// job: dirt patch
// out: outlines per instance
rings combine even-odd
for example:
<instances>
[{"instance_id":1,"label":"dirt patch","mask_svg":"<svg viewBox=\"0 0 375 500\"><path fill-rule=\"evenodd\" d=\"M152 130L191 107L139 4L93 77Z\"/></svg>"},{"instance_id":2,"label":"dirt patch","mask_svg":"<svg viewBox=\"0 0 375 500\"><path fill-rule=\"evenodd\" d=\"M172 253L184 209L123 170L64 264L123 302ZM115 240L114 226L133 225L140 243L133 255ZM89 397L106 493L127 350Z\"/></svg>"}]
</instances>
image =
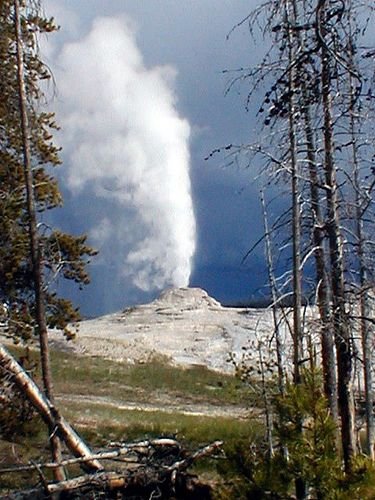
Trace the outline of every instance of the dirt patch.
<instances>
[{"instance_id":1,"label":"dirt patch","mask_svg":"<svg viewBox=\"0 0 375 500\"><path fill-rule=\"evenodd\" d=\"M86 395L58 394L55 399L67 403L74 402L93 405L101 407L107 407L119 410L129 411L133 410L138 411L152 412L156 411L169 414L178 413L185 415L195 416L239 418L246 419L249 414L248 408L231 405L216 405L208 403L201 403L173 400L171 396L165 394L150 402L139 402L118 400L106 396Z\"/></svg>"}]
</instances>

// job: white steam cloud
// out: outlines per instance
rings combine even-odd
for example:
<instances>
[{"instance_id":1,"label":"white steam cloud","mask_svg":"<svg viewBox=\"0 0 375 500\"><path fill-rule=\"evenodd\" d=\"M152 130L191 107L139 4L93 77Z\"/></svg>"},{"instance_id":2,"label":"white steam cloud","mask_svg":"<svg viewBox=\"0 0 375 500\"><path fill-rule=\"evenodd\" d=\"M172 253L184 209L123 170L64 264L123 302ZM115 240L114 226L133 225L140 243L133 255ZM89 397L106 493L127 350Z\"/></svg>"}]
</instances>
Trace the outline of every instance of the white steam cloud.
<instances>
[{"instance_id":1,"label":"white steam cloud","mask_svg":"<svg viewBox=\"0 0 375 500\"><path fill-rule=\"evenodd\" d=\"M136 44L134 31L128 19L97 18L88 36L76 42L65 44L58 57L59 69L56 69L60 104L59 119L63 126L62 141L68 173L67 185L77 196L90 191L95 198L91 209L96 212L96 222L89 232L101 250L103 260L110 258L120 273L141 290L148 291L169 286L184 286L188 284L195 247L195 224L189 174L189 146L190 124L177 113L174 91L175 70L170 66L145 67L142 56Z\"/></svg>"}]
</instances>

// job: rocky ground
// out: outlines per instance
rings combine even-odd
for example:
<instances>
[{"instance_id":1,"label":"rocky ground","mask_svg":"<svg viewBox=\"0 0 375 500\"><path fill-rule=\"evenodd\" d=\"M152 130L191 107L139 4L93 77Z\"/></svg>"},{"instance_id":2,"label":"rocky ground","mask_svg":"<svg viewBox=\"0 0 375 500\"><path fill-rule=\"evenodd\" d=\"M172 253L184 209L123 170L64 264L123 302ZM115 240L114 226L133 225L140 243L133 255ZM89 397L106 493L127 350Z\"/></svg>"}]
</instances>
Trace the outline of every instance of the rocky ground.
<instances>
[{"instance_id":1,"label":"rocky ground","mask_svg":"<svg viewBox=\"0 0 375 500\"><path fill-rule=\"evenodd\" d=\"M264 309L232 308L224 307L200 288L180 288L167 290L156 300L148 304L127 308L120 312L80 322L79 331L76 339L68 342L64 340L60 332L51 332L51 339L55 347L70 350L82 355L97 356L118 360L143 362L155 355L166 357L170 362L181 365L205 365L210 368L221 371L232 371L234 366L228 362L230 352L240 357L244 347L255 338L267 336L272 332L272 317L270 311Z\"/></svg>"}]
</instances>

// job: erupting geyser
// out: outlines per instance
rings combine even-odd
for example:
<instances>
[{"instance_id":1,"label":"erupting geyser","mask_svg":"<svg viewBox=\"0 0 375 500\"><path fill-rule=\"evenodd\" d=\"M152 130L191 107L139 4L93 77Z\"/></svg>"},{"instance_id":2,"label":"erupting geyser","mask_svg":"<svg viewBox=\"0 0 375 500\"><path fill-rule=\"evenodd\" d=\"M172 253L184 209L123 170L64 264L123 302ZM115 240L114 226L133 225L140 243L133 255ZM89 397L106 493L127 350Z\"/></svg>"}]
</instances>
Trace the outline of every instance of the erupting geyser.
<instances>
[{"instance_id":1,"label":"erupting geyser","mask_svg":"<svg viewBox=\"0 0 375 500\"><path fill-rule=\"evenodd\" d=\"M63 127L62 143L65 153L65 163L68 170L68 187L77 195L91 193L99 202L91 208L97 211L97 219L90 232L103 260L109 259L116 264L117 271L139 288L146 291L173 286L188 286L195 246L195 223L189 173L189 146L190 124L177 113L174 89L175 70L168 66L146 67L135 40L135 33L128 19L98 18L86 38L65 45L58 57L60 70L56 68L60 102L59 119Z\"/></svg>"}]
</instances>

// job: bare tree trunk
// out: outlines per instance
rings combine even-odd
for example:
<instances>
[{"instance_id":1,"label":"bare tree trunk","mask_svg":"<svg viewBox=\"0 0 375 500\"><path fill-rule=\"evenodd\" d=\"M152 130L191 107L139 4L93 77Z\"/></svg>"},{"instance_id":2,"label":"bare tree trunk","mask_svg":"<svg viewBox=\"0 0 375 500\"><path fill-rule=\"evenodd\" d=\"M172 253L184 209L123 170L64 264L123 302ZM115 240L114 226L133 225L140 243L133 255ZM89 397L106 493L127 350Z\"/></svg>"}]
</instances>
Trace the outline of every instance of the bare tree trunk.
<instances>
[{"instance_id":1,"label":"bare tree trunk","mask_svg":"<svg viewBox=\"0 0 375 500\"><path fill-rule=\"evenodd\" d=\"M263 357L262 348L263 347L261 342L258 338L258 354L259 364L261 375L261 387L262 395L264 406L265 413L266 431L266 435L268 446L268 455L267 460L269 465L271 460L274 455L273 442L273 421L271 407L269 398L267 390L266 375L266 369Z\"/></svg>"},{"instance_id":2,"label":"bare tree trunk","mask_svg":"<svg viewBox=\"0 0 375 500\"><path fill-rule=\"evenodd\" d=\"M363 367L365 398L366 432L366 452L371 459L374 460L375 428L373 409L374 400L372 386L372 356L373 334L373 325L366 319L371 316L374 305L371 300L371 290L368 277L368 271L366 261L366 254L362 204L361 188L359 174L358 145L356 129L355 110L355 89L352 75L350 73L350 136L352 147L353 181L356 214L355 221L355 229L357 241L359 268L360 302L360 327L362 343ZM351 39L350 43L349 54L351 65L353 68L353 48Z\"/></svg>"},{"instance_id":3,"label":"bare tree trunk","mask_svg":"<svg viewBox=\"0 0 375 500\"><path fill-rule=\"evenodd\" d=\"M374 461L375 432L374 417L373 374L372 376L373 365L373 357L372 353L374 337L373 326L365 319L372 316L375 305L375 301L372 291L366 290L362 288L364 294L361 298L361 315L363 319L361 321L362 345L364 367L365 401L366 427L366 442L367 452L370 458Z\"/></svg>"},{"instance_id":4,"label":"bare tree trunk","mask_svg":"<svg viewBox=\"0 0 375 500\"><path fill-rule=\"evenodd\" d=\"M332 117L330 61L330 55L322 35L326 0L319 0L316 12L316 21L317 37L320 44L322 69L321 70L323 114L324 156L325 178L327 189L327 215L326 228L329 241L332 289L333 323L337 355L338 375L338 396L341 421L341 439L346 473L351 471L351 460L355 454L354 413L354 403L352 385L352 362L351 339L347 315L345 309L345 299L343 253L340 229L337 194L337 188L336 169L334 159L334 146Z\"/></svg>"},{"instance_id":5,"label":"bare tree trunk","mask_svg":"<svg viewBox=\"0 0 375 500\"><path fill-rule=\"evenodd\" d=\"M334 421L338 422L337 378L336 375L336 364L330 307L330 292L327 274L325 252L323 240L324 240L323 220L320 207L320 199L318 186L319 182L315 150L315 142L311 124L310 111L305 86L303 86L303 111L305 134L307 146L307 158L308 162L312 220L313 230L313 244L315 248L315 257L317 292L317 302L321 323L321 334L322 358L324 385L325 394L327 398L331 415Z\"/></svg>"},{"instance_id":6,"label":"bare tree trunk","mask_svg":"<svg viewBox=\"0 0 375 500\"><path fill-rule=\"evenodd\" d=\"M285 387L284 356L284 349L281 337L280 326L277 310L277 289L275 277L270 238L270 233L268 223L268 219L263 190L261 190L260 195L262 207L265 239L267 266L268 276L272 300L272 310L274 327L274 331L276 343L277 371L278 369L278 381L279 393L283 396Z\"/></svg>"},{"instance_id":7,"label":"bare tree trunk","mask_svg":"<svg viewBox=\"0 0 375 500\"><path fill-rule=\"evenodd\" d=\"M1 368L11 375L14 382L24 395L31 403L54 434L59 434L64 441L70 451L77 457L89 457L92 455L91 451L61 415L56 419L54 412L56 410L47 397L43 395L39 388L22 367L7 350L4 346L0 345L0 364ZM89 460L83 464L86 470L93 471L102 469L101 464L96 460Z\"/></svg>"},{"instance_id":8,"label":"bare tree trunk","mask_svg":"<svg viewBox=\"0 0 375 500\"><path fill-rule=\"evenodd\" d=\"M288 87L290 95L289 102L289 142L290 164L292 180L292 229L293 261L293 341L294 349L293 354L294 376L294 383L301 383L300 362L303 357L302 346L302 322L301 315L302 299L301 276L301 256L300 252L301 244L301 212L299 185L299 176L297 160L297 151L295 123L295 117L296 113L294 99L295 83L294 85L295 70L291 68L288 73L289 83ZM286 3L286 17L289 52L289 61L292 62L294 57L293 35L291 32L290 25L295 16L289 12L290 7L288 0Z\"/></svg>"},{"instance_id":9,"label":"bare tree trunk","mask_svg":"<svg viewBox=\"0 0 375 500\"><path fill-rule=\"evenodd\" d=\"M292 241L293 263L293 368L294 366L293 378L295 384L301 384L302 380L301 373L301 361L303 357L302 332L302 319L301 315L302 303L302 280L301 257L301 212L298 163L297 154L296 121L295 96L295 69L293 65L295 54L295 40L293 36L292 27L296 22L297 18L296 5L294 1L291 3L287 0L285 4L285 20L288 49L288 59L289 65L288 78L289 102L288 117L289 145L292 191ZM296 496L297 500L302 500L306 498L307 490L306 482L302 475L296 478L295 483ZM301 416L298 423L299 428L299 432L303 433L303 422Z\"/></svg>"},{"instance_id":10,"label":"bare tree trunk","mask_svg":"<svg viewBox=\"0 0 375 500\"><path fill-rule=\"evenodd\" d=\"M29 235L31 258L33 274L36 315L36 323L39 331L40 349L42 372L45 393L53 406L54 404L52 378L49 357L48 338L48 334L46 322L43 286L42 266L39 243L36 215L36 211L30 148L30 129L28 121L26 92L25 88L24 61L19 0L14 0L15 31L15 35L17 55L17 79L23 152L23 160L26 194L27 211L29 220ZM61 445L59 439L53 432L54 424L50 429L50 441L53 460L57 462L61 462ZM65 475L62 469L56 469L55 476L56 480L61 480L65 479Z\"/></svg>"}]
</instances>

